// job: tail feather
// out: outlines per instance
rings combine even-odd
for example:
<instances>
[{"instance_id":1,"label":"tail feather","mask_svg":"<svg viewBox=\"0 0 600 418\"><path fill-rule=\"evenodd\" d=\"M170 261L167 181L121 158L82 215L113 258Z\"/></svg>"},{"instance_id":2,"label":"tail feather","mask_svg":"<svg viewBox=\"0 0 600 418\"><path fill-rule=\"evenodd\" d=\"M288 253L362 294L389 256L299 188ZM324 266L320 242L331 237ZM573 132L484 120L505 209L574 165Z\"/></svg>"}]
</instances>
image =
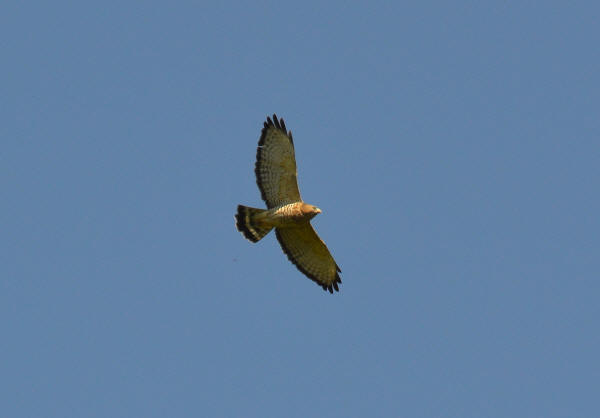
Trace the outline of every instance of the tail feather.
<instances>
[{"instance_id":1,"label":"tail feather","mask_svg":"<svg viewBox=\"0 0 600 418\"><path fill-rule=\"evenodd\" d=\"M257 242L265 236L273 227L264 227L255 221L255 216L266 211L265 209L261 209L253 208L241 205L238 205L237 212L235 216L237 229L243 234L245 238L253 242Z\"/></svg>"}]
</instances>

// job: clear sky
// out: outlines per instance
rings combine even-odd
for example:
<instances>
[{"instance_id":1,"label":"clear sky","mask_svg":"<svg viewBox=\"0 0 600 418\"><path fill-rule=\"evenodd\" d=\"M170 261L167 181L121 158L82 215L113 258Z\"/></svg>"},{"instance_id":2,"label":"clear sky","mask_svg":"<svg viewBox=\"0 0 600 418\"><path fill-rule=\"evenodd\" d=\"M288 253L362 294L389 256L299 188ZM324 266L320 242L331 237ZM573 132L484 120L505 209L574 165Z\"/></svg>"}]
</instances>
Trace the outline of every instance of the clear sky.
<instances>
[{"instance_id":1,"label":"clear sky","mask_svg":"<svg viewBox=\"0 0 600 418\"><path fill-rule=\"evenodd\" d=\"M247 2L54 2L7 2L1 9L0 124L0 406L6 417L598 417L600 371L600 221L600 6L595 2ZM284 118L294 135L302 198L324 210L312 222L342 268L342 290L331 296L301 274L286 258L272 233L256 245L246 241L234 227L235 205L263 206L253 173L258 138L265 116L275 113Z\"/></svg>"}]
</instances>

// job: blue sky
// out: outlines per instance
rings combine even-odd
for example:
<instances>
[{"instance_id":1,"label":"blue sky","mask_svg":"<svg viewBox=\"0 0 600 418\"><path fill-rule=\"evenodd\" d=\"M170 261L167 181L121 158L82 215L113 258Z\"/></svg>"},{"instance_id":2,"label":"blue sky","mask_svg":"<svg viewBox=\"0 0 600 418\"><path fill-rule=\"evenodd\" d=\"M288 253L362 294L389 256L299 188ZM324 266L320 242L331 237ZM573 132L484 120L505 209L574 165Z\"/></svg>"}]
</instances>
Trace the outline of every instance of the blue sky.
<instances>
[{"instance_id":1,"label":"blue sky","mask_svg":"<svg viewBox=\"0 0 600 418\"><path fill-rule=\"evenodd\" d=\"M599 8L595 2L426 2L415 3L277 2L103 2L58 2L4 4L1 18L0 149L0 287L0 393L3 415L13 417L308 417L592 417L598 415L600 224L600 91ZM294 133L302 198L324 210L313 222L343 270L341 292L327 294L289 264L272 233L256 245L244 240L234 226L235 205L262 206L253 171L256 147L264 117L276 112Z\"/></svg>"}]
</instances>

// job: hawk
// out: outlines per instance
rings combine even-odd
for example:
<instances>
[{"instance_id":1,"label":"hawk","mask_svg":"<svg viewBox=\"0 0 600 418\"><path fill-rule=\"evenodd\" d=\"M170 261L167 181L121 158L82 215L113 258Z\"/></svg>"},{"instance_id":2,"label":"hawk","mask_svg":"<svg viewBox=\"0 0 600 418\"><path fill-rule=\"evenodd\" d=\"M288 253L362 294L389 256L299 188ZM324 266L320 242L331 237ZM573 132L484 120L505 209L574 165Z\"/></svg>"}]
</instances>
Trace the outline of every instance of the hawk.
<instances>
[{"instance_id":1,"label":"hawk","mask_svg":"<svg viewBox=\"0 0 600 418\"><path fill-rule=\"evenodd\" d=\"M237 228L245 238L255 243L259 241L274 228L277 239L288 258L300 271L327 291L339 291L340 275L341 271L324 242L319 237L309 221L322 211L315 206L302 202L297 181L297 173L292 132L287 130L283 119L278 119L274 113L273 118L267 117L258 144L255 168L256 180L267 209L261 209L238 205L235 217Z\"/></svg>"}]
</instances>

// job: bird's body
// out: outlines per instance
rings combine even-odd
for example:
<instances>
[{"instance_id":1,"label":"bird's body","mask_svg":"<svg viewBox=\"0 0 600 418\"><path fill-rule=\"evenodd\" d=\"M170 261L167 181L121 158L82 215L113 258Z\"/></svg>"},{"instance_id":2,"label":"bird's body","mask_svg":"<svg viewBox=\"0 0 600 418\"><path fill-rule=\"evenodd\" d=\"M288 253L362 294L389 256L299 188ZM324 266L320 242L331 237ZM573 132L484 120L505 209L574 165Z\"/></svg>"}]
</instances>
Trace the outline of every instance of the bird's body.
<instances>
[{"instance_id":1,"label":"bird's body","mask_svg":"<svg viewBox=\"0 0 600 418\"><path fill-rule=\"evenodd\" d=\"M273 120L267 118L259 141L255 171L261 195L267 206L266 210L239 205L236 216L236 227L249 241L256 242L263 238L271 229L275 228L278 241L291 262L302 272L326 290L339 290L338 284L341 280L338 273L341 272L326 246L313 229L310 220L322 211L317 207L303 202L298 189L293 140L291 132L287 132L284 121L273 114Z\"/></svg>"},{"instance_id":2,"label":"bird's body","mask_svg":"<svg viewBox=\"0 0 600 418\"><path fill-rule=\"evenodd\" d=\"M319 213L321 213L320 209L302 202L286 204L267 210L265 218L266 218L267 222L271 221L273 226L282 228L289 227L294 227L300 224L307 222Z\"/></svg>"}]
</instances>

